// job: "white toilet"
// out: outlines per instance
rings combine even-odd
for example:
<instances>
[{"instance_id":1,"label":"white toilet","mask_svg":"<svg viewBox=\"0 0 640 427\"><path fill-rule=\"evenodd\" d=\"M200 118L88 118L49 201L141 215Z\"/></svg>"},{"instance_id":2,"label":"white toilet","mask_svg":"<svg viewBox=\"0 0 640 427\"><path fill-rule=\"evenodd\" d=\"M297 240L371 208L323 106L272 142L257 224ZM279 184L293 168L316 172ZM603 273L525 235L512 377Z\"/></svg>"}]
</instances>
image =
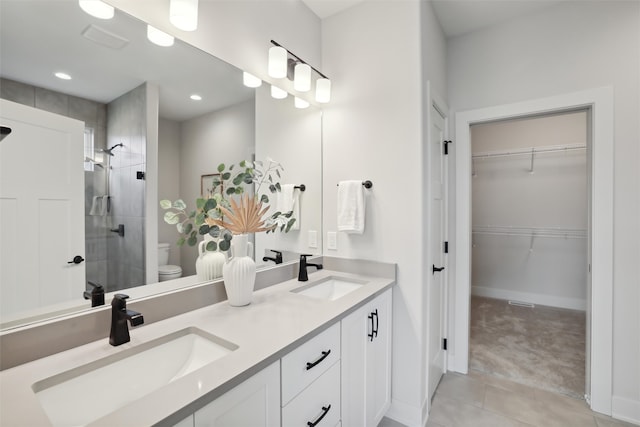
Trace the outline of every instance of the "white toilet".
<instances>
[{"instance_id":1,"label":"white toilet","mask_svg":"<svg viewBox=\"0 0 640 427\"><path fill-rule=\"evenodd\" d=\"M168 243L158 243L158 270L159 282L161 282L178 278L182 276L182 270L180 266L172 265L168 265L169 260L170 244Z\"/></svg>"}]
</instances>

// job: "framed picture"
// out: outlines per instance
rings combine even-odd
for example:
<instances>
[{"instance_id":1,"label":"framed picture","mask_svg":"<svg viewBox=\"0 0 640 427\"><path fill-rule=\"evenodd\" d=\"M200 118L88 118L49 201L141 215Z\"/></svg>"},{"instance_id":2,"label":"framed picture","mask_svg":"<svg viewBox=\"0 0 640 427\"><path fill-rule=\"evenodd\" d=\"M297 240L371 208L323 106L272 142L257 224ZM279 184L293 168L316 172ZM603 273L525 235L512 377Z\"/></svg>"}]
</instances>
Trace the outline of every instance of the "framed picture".
<instances>
[{"instance_id":1,"label":"framed picture","mask_svg":"<svg viewBox=\"0 0 640 427\"><path fill-rule=\"evenodd\" d=\"M214 174L207 174L201 176L201 193L202 197L206 199L212 197L215 193L222 194L223 190L219 172ZM220 182L220 184L214 189L214 182Z\"/></svg>"}]
</instances>

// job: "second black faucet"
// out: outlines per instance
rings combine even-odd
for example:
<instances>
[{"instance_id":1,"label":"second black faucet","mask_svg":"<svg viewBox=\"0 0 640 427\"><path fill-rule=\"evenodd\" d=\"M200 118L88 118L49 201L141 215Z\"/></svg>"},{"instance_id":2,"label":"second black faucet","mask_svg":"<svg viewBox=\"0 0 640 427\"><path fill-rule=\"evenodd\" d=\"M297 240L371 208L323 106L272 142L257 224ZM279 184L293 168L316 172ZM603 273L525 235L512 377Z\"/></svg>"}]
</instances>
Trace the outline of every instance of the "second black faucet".
<instances>
[{"instance_id":1,"label":"second black faucet","mask_svg":"<svg viewBox=\"0 0 640 427\"><path fill-rule=\"evenodd\" d=\"M300 260L298 280L301 281L308 281L308 276L307 267L316 267L317 270L321 270L323 268L322 264L307 263L307 257L313 255L307 254L300 254Z\"/></svg>"}]
</instances>

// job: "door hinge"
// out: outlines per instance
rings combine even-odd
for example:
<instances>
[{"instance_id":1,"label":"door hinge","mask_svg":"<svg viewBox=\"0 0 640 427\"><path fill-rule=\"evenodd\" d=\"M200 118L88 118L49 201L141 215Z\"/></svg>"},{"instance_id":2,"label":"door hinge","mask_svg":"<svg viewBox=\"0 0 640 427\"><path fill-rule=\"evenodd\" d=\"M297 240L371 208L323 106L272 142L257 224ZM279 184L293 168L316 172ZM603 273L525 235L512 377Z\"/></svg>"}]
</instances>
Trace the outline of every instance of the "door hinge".
<instances>
[{"instance_id":1,"label":"door hinge","mask_svg":"<svg viewBox=\"0 0 640 427\"><path fill-rule=\"evenodd\" d=\"M447 350L447 338L443 338L443 350Z\"/></svg>"},{"instance_id":2,"label":"door hinge","mask_svg":"<svg viewBox=\"0 0 640 427\"><path fill-rule=\"evenodd\" d=\"M446 241L444 243L444 253L447 254L449 253L449 243L450 242Z\"/></svg>"},{"instance_id":3,"label":"door hinge","mask_svg":"<svg viewBox=\"0 0 640 427\"><path fill-rule=\"evenodd\" d=\"M444 142L443 140L444 148L444 155L448 155L449 154L448 149L448 145L452 143L452 141L450 140L445 140Z\"/></svg>"}]
</instances>

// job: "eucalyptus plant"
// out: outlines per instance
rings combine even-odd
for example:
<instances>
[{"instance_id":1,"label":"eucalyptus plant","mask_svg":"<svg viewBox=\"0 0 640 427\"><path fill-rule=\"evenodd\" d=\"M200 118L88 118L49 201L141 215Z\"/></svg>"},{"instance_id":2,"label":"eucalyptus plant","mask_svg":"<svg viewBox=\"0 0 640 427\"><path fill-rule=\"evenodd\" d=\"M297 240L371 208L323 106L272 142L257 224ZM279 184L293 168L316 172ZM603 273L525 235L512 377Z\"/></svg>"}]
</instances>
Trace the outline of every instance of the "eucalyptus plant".
<instances>
[{"instance_id":1,"label":"eucalyptus plant","mask_svg":"<svg viewBox=\"0 0 640 427\"><path fill-rule=\"evenodd\" d=\"M224 211L228 214L239 205L230 203L234 197L241 196L247 192L246 186L254 185L254 194L255 202L266 205L270 202L269 196L266 192L260 193L265 187L271 195L282 190L279 181L283 169L282 165L268 158L266 162L258 161L253 162L243 160L236 165L232 164L227 168L223 162L216 167L220 177L214 177L212 184L212 196L208 198L196 198L196 209L188 212L186 203L180 199L174 201L166 200L160 200L161 209L167 210L164 216L164 221L169 224L175 225L180 236L177 242L178 247L184 245L194 246L198 243L197 235L209 235L216 239L207 243L206 250L213 251L218 249L225 251L229 249L233 234L228 230L217 225L223 223ZM293 212L277 212L262 220L263 226L260 231L272 232L278 229L283 232L288 232L295 222L295 218L291 218ZM224 192L216 191L218 187L222 188Z\"/></svg>"}]
</instances>

